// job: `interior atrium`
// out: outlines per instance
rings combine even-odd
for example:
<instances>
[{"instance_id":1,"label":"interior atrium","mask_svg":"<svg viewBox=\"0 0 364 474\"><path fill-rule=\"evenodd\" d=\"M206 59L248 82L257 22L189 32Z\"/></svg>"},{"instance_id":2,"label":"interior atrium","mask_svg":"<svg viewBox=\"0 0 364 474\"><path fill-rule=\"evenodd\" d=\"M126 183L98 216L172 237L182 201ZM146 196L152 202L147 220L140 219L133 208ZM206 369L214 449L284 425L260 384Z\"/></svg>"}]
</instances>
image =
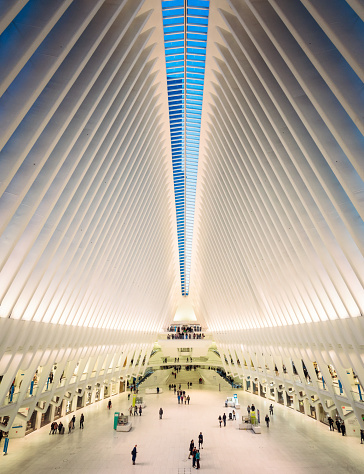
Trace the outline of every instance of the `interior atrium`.
<instances>
[{"instance_id":1,"label":"interior atrium","mask_svg":"<svg viewBox=\"0 0 364 474\"><path fill-rule=\"evenodd\" d=\"M184 373L192 367L207 384L265 402L327 426L329 417L345 421L347 435L360 440L360 430L364 430L364 118L364 2L358 0L7 0L0 2L0 429L9 439L23 437L96 402L125 396L130 385L152 388L158 382L167 392L177 366Z\"/></svg>"}]
</instances>

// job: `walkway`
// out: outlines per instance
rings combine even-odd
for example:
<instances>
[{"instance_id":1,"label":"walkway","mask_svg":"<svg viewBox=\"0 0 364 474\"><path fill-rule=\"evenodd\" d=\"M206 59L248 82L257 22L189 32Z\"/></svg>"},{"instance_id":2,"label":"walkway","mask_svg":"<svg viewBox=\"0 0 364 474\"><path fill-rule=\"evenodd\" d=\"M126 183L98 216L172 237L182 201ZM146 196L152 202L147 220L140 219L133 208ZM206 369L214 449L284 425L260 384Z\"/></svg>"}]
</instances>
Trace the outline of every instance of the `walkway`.
<instances>
[{"instance_id":1,"label":"walkway","mask_svg":"<svg viewBox=\"0 0 364 474\"><path fill-rule=\"evenodd\" d=\"M113 430L113 411L128 411L127 393L112 398L113 406L111 411L107 411L107 400L102 401L76 412L77 422L75 431L69 435L49 435L49 425L19 440L10 440L8 456L0 457L0 471L9 474L48 474L54 470L60 473L114 474L138 472L148 474L178 474L178 468L190 468L192 462L187 459L189 442L193 438L196 442L199 432L203 431L205 442L201 457L201 470L206 473L233 474L248 472L255 474L273 473L282 474L363 473L364 445L360 445L359 438L349 438L330 432L326 426L296 412L275 404L275 411L269 431L262 423L262 435L237 430L237 422L228 421L226 428L219 428L217 417L225 411L223 400L234 391L225 391L197 386L188 391L191 397L191 404L187 406L178 405L176 398L167 386L161 395L147 395L145 399L147 404L142 416L133 418L133 429L128 433L118 433ZM264 417L270 402L237 389L242 408L253 402ZM132 466L130 452L134 444L138 444L137 466ZM85 416L85 430L79 431L79 419L82 411ZM163 420L158 420L158 411L161 406L164 410ZM245 413L243 408L239 414Z\"/></svg>"}]
</instances>

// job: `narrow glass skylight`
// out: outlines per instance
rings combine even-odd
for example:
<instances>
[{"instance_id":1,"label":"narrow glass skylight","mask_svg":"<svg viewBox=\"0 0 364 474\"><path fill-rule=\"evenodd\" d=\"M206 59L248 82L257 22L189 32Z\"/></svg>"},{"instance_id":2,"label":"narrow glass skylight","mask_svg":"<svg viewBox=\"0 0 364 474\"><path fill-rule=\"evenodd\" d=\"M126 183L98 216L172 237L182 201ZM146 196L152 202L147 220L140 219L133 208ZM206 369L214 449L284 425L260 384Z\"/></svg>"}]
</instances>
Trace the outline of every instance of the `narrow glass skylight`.
<instances>
[{"instance_id":1,"label":"narrow glass skylight","mask_svg":"<svg viewBox=\"0 0 364 474\"><path fill-rule=\"evenodd\" d=\"M197 177L204 79L209 9L209 1L201 0L165 0L162 4L169 110L173 173L175 196L181 283L182 295L187 296L189 291L192 245Z\"/></svg>"}]
</instances>

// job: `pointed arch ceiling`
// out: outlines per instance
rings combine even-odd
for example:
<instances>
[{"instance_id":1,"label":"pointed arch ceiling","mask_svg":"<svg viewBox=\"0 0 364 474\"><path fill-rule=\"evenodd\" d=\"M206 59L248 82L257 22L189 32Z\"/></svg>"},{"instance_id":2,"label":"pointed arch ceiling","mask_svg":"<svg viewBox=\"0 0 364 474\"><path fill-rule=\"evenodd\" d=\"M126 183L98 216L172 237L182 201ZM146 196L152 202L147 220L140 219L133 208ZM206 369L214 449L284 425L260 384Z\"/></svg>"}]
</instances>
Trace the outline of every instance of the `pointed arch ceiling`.
<instances>
[{"instance_id":1,"label":"pointed arch ceiling","mask_svg":"<svg viewBox=\"0 0 364 474\"><path fill-rule=\"evenodd\" d=\"M155 332L173 317L180 294L180 257L177 230L162 8L161 0L96 0L16 1L0 5L0 272L0 318L135 331ZM210 2L196 198L189 291L197 316L202 315L213 331L279 326L357 317L364 313L363 236L364 157L363 128L363 10L356 1L326 1L250 0Z\"/></svg>"}]
</instances>

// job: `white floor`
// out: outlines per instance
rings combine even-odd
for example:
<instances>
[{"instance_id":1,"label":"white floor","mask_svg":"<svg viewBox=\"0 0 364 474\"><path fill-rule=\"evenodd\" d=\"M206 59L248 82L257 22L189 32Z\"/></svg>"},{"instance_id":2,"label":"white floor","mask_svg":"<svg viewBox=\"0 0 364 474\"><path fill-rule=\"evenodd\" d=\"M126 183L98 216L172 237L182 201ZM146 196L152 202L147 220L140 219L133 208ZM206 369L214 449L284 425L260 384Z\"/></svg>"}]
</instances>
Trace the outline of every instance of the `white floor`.
<instances>
[{"instance_id":1,"label":"white floor","mask_svg":"<svg viewBox=\"0 0 364 474\"><path fill-rule=\"evenodd\" d=\"M190 473L191 461L187 459L190 440L196 440L200 431L204 433L204 448L201 452L201 470L208 473L234 474L243 472L256 473L325 474L364 473L364 447L357 438L343 437L336 432L330 432L326 426L294 411L275 404L275 411L269 430L262 424L262 435L255 435L251 432L238 430L238 421L227 421L227 428L219 428L217 417L229 411L223 407L225 397L234 393L195 385L188 391L192 400L189 406L177 405L177 398L165 386L163 394L145 395L147 405L141 417L132 418L133 428L129 433L114 432L113 427L114 411L128 412L127 393L112 397L113 406L111 412L107 408L107 401L102 401L76 412L77 421L75 430L69 435L49 435L49 425L21 439L9 441L9 455L0 457L0 472L6 473L39 474L55 471L62 473L127 473L132 472L151 473ZM264 417L271 402L236 389L242 406L240 414L246 413L246 405L254 402ZM139 446L136 466L132 466L130 453L135 443ZM79 430L79 418L82 411L85 416L85 430ZM161 406L164 411L163 420L159 420L158 411Z\"/></svg>"}]
</instances>

